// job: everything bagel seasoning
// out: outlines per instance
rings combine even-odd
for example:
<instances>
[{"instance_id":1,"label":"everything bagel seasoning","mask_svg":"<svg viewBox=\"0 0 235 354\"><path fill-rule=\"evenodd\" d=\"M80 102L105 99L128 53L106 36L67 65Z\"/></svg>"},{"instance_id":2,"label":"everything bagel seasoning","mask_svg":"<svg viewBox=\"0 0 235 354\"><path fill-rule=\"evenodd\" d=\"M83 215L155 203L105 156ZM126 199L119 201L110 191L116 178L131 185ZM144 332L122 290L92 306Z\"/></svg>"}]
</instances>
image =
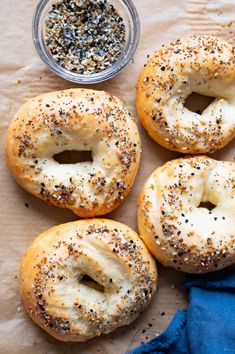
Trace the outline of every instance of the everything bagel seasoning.
<instances>
[{"instance_id":1,"label":"everything bagel seasoning","mask_svg":"<svg viewBox=\"0 0 235 354\"><path fill-rule=\"evenodd\" d=\"M117 60L123 51L126 40L126 29L122 18L118 13L114 6L105 0L61 0L54 4L48 14L46 22L46 29L45 42L48 49L55 61L64 68L70 71L80 74L92 74L100 72L112 66Z\"/></svg>"}]
</instances>

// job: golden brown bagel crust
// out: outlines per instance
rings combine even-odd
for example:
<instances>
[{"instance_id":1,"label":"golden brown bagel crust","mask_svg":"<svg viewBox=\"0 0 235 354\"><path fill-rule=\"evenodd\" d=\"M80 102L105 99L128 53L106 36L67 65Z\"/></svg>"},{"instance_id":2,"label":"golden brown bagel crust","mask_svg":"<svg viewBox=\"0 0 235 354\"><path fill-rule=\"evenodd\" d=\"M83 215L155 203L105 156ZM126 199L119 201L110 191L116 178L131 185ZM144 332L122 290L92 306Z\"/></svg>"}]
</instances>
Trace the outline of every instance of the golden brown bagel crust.
<instances>
[{"instance_id":1,"label":"golden brown bagel crust","mask_svg":"<svg viewBox=\"0 0 235 354\"><path fill-rule=\"evenodd\" d=\"M196 156L198 157L183 158L170 161L155 170L146 182L139 197L138 216L138 222L140 235L151 252L164 266L172 267L185 272L194 273L202 273L219 270L235 262L235 162L217 161L205 156ZM209 202L215 206L212 210L208 210L202 203Z\"/></svg>"},{"instance_id":2,"label":"golden brown bagel crust","mask_svg":"<svg viewBox=\"0 0 235 354\"><path fill-rule=\"evenodd\" d=\"M37 324L54 337L63 341L83 341L104 333L109 333L118 327L129 324L139 315L150 302L156 289L157 273L155 262L142 241L134 231L121 223L104 219L91 219L72 222L54 227L37 237L28 249L21 262L20 275L20 292L23 303L29 315ZM97 283L93 284L84 279L84 275L91 277Z\"/></svg>"},{"instance_id":3,"label":"golden brown bagel crust","mask_svg":"<svg viewBox=\"0 0 235 354\"><path fill-rule=\"evenodd\" d=\"M78 216L87 217L105 214L117 208L130 191L137 173L140 159L140 139L137 127L134 120L120 101L115 97L105 92L83 89L73 89L69 90L48 93L34 98L24 104L16 114L11 123L7 133L5 147L8 166L17 182L29 192L51 204L64 208L71 208ZM81 150L92 151L93 162L84 162L76 164L61 165L53 159L53 156L66 150Z\"/></svg>"},{"instance_id":4,"label":"golden brown bagel crust","mask_svg":"<svg viewBox=\"0 0 235 354\"><path fill-rule=\"evenodd\" d=\"M143 125L151 137L162 146L174 151L193 154L211 152L220 149L229 143L235 137L235 49L222 39L210 36L192 36L161 46L150 59L142 71L137 86L137 111ZM193 92L217 98L200 114L192 112L184 106L185 100Z\"/></svg>"}]
</instances>

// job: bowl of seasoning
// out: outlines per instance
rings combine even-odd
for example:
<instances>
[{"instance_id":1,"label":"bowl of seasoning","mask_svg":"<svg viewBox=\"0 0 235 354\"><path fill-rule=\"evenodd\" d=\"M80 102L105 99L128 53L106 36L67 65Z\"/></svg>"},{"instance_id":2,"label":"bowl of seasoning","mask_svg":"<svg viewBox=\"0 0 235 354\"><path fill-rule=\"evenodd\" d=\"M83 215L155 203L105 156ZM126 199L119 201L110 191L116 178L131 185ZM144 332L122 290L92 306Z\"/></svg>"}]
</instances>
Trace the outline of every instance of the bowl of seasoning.
<instances>
[{"instance_id":1,"label":"bowl of seasoning","mask_svg":"<svg viewBox=\"0 0 235 354\"><path fill-rule=\"evenodd\" d=\"M110 79L120 72L129 62L133 57L138 45L140 33L140 25L137 11L131 0L40 0L37 6L33 19L33 38L36 49L39 55L48 68L61 77L65 79L76 83L87 84L97 83Z\"/></svg>"}]
</instances>

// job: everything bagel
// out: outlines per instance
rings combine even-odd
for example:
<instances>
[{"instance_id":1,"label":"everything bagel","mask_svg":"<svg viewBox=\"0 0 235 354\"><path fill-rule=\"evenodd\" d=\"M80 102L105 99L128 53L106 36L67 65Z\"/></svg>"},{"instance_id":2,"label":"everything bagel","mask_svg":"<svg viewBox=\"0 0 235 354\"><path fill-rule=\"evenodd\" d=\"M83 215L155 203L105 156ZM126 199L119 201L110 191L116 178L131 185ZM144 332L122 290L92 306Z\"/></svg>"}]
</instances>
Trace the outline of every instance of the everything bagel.
<instances>
[{"instance_id":1,"label":"everything bagel","mask_svg":"<svg viewBox=\"0 0 235 354\"><path fill-rule=\"evenodd\" d=\"M197 157L183 158L171 161L154 171L145 184L139 198L138 216L139 232L145 243L155 257L165 266L172 267L185 272L194 273L202 273L219 270L235 262L235 162L216 161L203 155ZM215 207L210 210L201 203L210 202Z\"/></svg>"},{"instance_id":2,"label":"everything bagel","mask_svg":"<svg viewBox=\"0 0 235 354\"><path fill-rule=\"evenodd\" d=\"M194 154L212 152L222 148L230 142L235 136L235 48L223 40L212 36L192 36L161 46L150 59L142 71L137 86L137 111L143 125L151 137L157 142L168 149L184 153ZM200 114L192 112L184 106L186 99L194 92L202 95L215 97L214 101Z\"/></svg>"},{"instance_id":3,"label":"everything bagel","mask_svg":"<svg viewBox=\"0 0 235 354\"><path fill-rule=\"evenodd\" d=\"M125 225L114 221L102 219L90 219L78 221L57 226L38 236L33 242L22 259L20 274L20 292L23 303L30 317L42 328L57 339L64 341L83 341L104 333L109 333L118 327L129 324L143 311L150 302L156 289L157 273L155 262L142 241L135 232Z\"/></svg>"},{"instance_id":4,"label":"everything bagel","mask_svg":"<svg viewBox=\"0 0 235 354\"><path fill-rule=\"evenodd\" d=\"M100 215L107 213L118 207L129 192L133 184L138 169L140 158L140 139L137 127L134 120L120 101L115 97L105 92L83 89L75 89L48 93L37 97L24 104L15 115L9 127L6 138L6 156L9 168L17 182L29 192L51 204L64 208L70 208L76 214L82 217L88 217ZM83 162L73 164L61 165L54 159L54 155L70 150L85 151L91 151L93 161Z\"/></svg>"}]
</instances>

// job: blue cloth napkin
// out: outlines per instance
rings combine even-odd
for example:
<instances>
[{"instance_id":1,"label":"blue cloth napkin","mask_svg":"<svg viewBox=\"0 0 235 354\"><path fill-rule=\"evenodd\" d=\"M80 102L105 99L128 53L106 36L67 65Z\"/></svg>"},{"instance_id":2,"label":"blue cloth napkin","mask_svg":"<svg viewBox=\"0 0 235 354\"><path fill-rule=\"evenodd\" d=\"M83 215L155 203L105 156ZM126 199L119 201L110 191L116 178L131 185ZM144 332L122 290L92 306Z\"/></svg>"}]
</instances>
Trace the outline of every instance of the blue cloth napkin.
<instances>
[{"instance_id":1,"label":"blue cloth napkin","mask_svg":"<svg viewBox=\"0 0 235 354\"><path fill-rule=\"evenodd\" d=\"M178 311L168 327L161 335L131 351L130 354L224 354L235 354L235 272L222 271L203 276L194 276L186 282L185 288L189 290L189 306L188 310Z\"/></svg>"}]
</instances>

